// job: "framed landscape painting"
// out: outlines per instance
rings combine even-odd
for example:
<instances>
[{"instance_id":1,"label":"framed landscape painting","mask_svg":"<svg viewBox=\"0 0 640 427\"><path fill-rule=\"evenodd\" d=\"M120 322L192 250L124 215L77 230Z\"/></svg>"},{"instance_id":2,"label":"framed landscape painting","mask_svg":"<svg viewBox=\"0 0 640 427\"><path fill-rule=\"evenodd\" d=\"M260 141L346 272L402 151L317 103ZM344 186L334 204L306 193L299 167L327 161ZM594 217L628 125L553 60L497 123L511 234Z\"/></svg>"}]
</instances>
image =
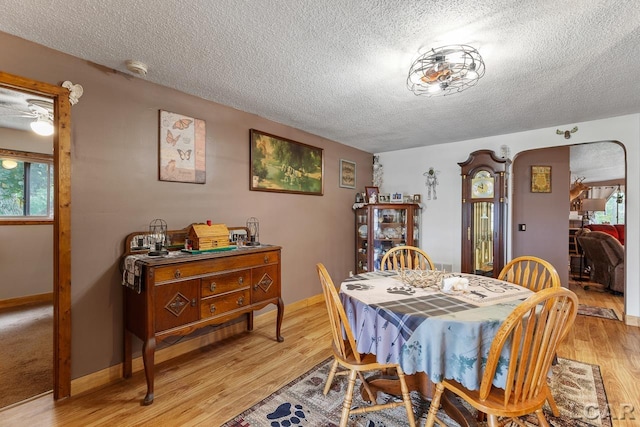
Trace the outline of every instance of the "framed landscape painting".
<instances>
[{"instance_id":1,"label":"framed landscape painting","mask_svg":"<svg viewBox=\"0 0 640 427\"><path fill-rule=\"evenodd\" d=\"M206 179L205 152L206 138L205 121L171 112L160 110L159 145L159 180L167 181L204 184Z\"/></svg>"},{"instance_id":2,"label":"framed landscape painting","mask_svg":"<svg viewBox=\"0 0 640 427\"><path fill-rule=\"evenodd\" d=\"M252 129L250 133L250 190L315 195L323 195L323 153L322 149Z\"/></svg>"}]
</instances>

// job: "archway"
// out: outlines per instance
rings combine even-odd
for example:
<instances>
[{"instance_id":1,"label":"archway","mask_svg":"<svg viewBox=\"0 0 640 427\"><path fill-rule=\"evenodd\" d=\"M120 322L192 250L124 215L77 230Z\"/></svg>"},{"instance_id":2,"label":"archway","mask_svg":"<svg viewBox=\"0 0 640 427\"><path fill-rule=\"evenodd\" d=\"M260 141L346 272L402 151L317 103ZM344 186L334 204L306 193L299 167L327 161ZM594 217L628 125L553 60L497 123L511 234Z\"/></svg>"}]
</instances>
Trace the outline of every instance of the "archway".
<instances>
[{"instance_id":1,"label":"archway","mask_svg":"<svg viewBox=\"0 0 640 427\"><path fill-rule=\"evenodd\" d=\"M564 287L568 285L569 275L569 266L568 239L570 224L570 205L569 190L572 182L579 176L587 186L594 184L617 186L619 182L623 187L626 182L626 153L623 145L615 141L600 141L590 143L544 148L521 152L514 159L512 170L513 180L511 237L511 257L523 255L537 255L550 261L557 269ZM530 187L532 166L551 166L551 190L547 193L533 193Z\"/></svg>"}]
</instances>

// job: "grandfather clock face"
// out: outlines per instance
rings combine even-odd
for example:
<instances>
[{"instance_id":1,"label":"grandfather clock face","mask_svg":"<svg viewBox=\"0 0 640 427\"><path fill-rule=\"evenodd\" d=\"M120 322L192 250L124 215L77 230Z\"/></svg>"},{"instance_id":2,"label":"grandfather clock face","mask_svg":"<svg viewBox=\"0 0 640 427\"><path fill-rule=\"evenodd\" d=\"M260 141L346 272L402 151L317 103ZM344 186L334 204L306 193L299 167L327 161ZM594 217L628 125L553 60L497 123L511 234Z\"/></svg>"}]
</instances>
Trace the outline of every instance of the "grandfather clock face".
<instances>
[{"instance_id":1,"label":"grandfather clock face","mask_svg":"<svg viewBox=\"0 0 640 427\"><path fill-rule=\"evenodd\" d=\"M495 185L494 178L488 171L483 170L478 172L472 177L471 184L471 196L473 199L484 198L494 198Z\"/></svg>"}]
</instances>

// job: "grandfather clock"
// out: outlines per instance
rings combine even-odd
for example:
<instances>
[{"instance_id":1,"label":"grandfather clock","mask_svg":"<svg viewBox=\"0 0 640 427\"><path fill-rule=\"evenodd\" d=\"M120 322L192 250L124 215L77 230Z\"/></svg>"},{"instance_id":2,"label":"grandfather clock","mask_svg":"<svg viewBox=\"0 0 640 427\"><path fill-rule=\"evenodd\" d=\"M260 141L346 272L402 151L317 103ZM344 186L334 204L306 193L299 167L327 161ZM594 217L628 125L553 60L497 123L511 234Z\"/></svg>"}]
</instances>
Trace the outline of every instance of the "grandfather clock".
<instances>
[{"instance_id":1,"label":"grandfather clock","mask_svg":"<svg viewBox=\"0 0 640 427\"><path fill-rule=\"evenodd\" d=\"M497 157L492 150L480 150L471 153L465 162L458 163L461 168L462 184L462 239L461 272L496 277L497 277L505 263L507 188L507 172L510 160Z\"/></svg>"}]
</instances>

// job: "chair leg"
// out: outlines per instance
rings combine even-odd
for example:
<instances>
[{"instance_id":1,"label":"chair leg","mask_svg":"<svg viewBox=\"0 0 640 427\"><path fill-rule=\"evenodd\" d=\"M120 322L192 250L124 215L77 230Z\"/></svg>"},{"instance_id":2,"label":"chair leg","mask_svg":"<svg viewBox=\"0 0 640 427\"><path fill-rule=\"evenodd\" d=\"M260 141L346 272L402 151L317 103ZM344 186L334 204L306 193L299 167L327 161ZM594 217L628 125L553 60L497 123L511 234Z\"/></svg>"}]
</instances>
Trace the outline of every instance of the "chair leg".
<instances>
[{"instance_id":1,"label":"chair leg","mask_svg":"<svg viewBox=\"0 0 640 427\"><path fill-rule=\"evenodd\" d=\"M360 372L358 372L358 375L362 383L362 385L367 392L368 395L371 403L375 405L377 402L377 393L373 393L369 384L364 377L364 375Z\"/></svg>"},{"instance_id":2,"label":"chair leg","mask_svg":"<svg viewBox=\"0 0 640 427\"><path fill-rule=\"evenodd\" d=\"M349 419L349 414L350 414L353 395L357 374L357 371L351 370L349 374L348 384L344 400L343 405L342 413L340 423L340 427L346 427Z\"/></svg>"},{"instance_id":3,"label":"chair leg","mask_svg":"<svg viewBox=\"0 0 640 427\"><path fill-rule=\"evenodd\" d=\"M327 395L330 388L332 384L333 380L338 368L338 363L337 359L334 358L332 366L328 376L326 382L323 392L324 395Z\"/></svg>"},{"instance_id":4,"label":"chair leg","mask_svg":"<svg viewBox=\"0 0 640 427\"><path fill-rule=\"evenodd\" d=\"M407 385L403 371L399 366L397 372L401 387L402 397L407 414L408 419L410 427L415 427L416 425L410 393Z\"/></svg>"},{"instance_id":5,"label":"chair leg","mask_svg":"<svg viewBox=\"0 0 640 427\"><path fill-rule=\"evenodd\" d=\"M559 417L560 415L558 407L552 394L548 386L546 391L547 397L547 401L551 409L553 414L555 417Z\"/></svg>"},{"instance_id":6,"label":"chair leg","mask_svg":"<svg viewBox=\"0 0 640 427\"><path fill-rule=\"evenodd\" d=\"M444 391L444 387L442 383L438 383L435 388L436 388L435 394L432 398L429 409L428 414L427 421L426 419L425 427L433 427L436 420L437 411L439 410L441 396Z\"/></svg>"},{"instance_id":7,"label":"chair leg","mask_svg":"<svg viewBox=\"0 0 640 427\"><path fill-rule=\"evenodd\" d=\"M499 421L498 416L493 414L487 414L487 423L488 427L502 427L503 424Z\"/></svg>"},{"instance_id":8,"label":"chair leg","mask_svg":"<svg viewBox=\"0 0 640 427\"><path fill-rule=\"evenodd\" d=\"M545 415L544 417L543 411L542 409L538 409L536 412L536 415L538 419L540 427L549 427L548 421L547 421Z\"/></svg>"}]
</instances>

